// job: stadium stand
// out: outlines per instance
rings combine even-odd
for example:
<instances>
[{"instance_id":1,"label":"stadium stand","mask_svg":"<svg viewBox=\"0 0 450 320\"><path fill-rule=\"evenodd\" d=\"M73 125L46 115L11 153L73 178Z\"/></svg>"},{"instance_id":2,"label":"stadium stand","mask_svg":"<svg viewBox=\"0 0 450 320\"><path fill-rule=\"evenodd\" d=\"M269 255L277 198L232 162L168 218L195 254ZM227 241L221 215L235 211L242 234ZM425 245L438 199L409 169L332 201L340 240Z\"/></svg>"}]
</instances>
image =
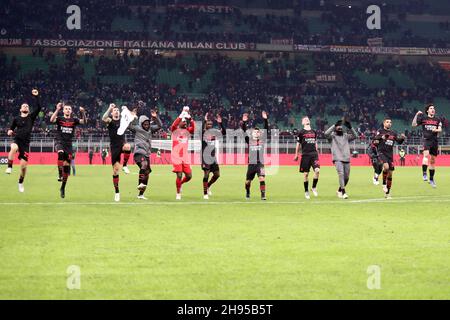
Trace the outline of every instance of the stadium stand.
<instances>
[{"instance_id":1,"label":"stadium stand","mask_svg":"<svg viewBox=\"0 0 450 320\"><path fill-rule=\"evenodd\" d=\"M27 99L29 88L35 86L42 89L46 107L35 130L48 133L47 119L58 98L87 108L92 125L81 130L92 133L105 133L98 119L110 102L135 106L139 100L159 109L166 127L183 105L190 104L198 120L207 112L222 113L229 128L237 128L241 112L248 111L253 119L262 107L271 113L271 126L289 132L299 127L299 117L306 114L312 117L318 130L323 132L326 126L345 115L358 124L361 136L370 136L386 114L394 118L396 129L418 136L419 131L410 131L410 122L415 112L429 102L435 102L446 127L450 116L449 60L426 57L403 57L370 54L241 52L237 54L222 52L150 50L85 50L34 47L21 49L3 48L0 57L2 95L0 99L0 128L4 131L21 102ZM370 1L350 5L343 1L266 1L262 0L228 1L212 0L207 3L213 6L214 14L198 9L205 4L201 1L166 2L137 0L116 2L85 0L74 1L85 13L82 30L66 30L65 15L54 14L66 10L63 2L52 0L42 3L6 0L0 10L0 14L5 17L0 23L3 36L27 39L41 38L88 39L137 39L271 43L274 39L289 40L297 44L338 45L367 45L368 38L381 37L384 46L422 46L446 48L450 38L450 5L436 6L435 2L426 0L398 1ZM379 4L383 9L383 30L360 30L367 17L361 8L369 4ZM89 10L100 5L104 10Z\"/></svg>"}]
</instances>

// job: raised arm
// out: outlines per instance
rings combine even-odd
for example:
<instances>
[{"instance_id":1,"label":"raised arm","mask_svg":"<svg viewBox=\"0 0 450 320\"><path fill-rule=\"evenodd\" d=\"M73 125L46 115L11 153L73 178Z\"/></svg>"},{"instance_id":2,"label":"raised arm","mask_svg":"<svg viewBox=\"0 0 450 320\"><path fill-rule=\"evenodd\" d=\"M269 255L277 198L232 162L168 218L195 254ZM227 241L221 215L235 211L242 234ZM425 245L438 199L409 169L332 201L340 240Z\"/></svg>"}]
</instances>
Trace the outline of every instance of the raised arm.
<instances>
[{"instance_id":1,"label":"raised arm","mask_svg":"<svg viewBox=\"0 0 450 320\"><path fill-rule=\"evenodd\" d=\"M242 117L241 127L244 132L244 135L246 144L249 144L249 140L250 140L247 134L245 133L247 133L248 115L247 113L244 113Z\"/></svg>"},{"instance_id":2,"label":"raised arm","mask_svg":"<svg viewBox=\"0 0 450 320\"><path fill-rule=\"evenodd\" d=\"M262 111L262 116L264 124L264 128L265 130L269 130L269 128L268 115L266 111Z\"/></svg>"},{"instance_id":3,"label":"raised arm","mask_svg":"<svg viewBox=\"0 0 450 320\"><path fill-rule=\"evenodd\" d=\"M170 131L173 132L178 129L179 123L181 122L181 118L179 117L178 116L172 124L170 128Z\"/></svg>"},{"instance_id":4,"label":"raised arm","mask_svg":"<svg viewBox=\"0 0 450 320\"><path fill-rule=\"evenodd\" d=\"M344 126L346 126L348 130L347 134L348 136L348 141L352 141L356 139L357 135L357 134L356 130L352 127L350 122L349 121L345 121L344 124Z\"/></svg>"},{"instance_id":5,"label":"raised arm","mask_svg":"<svg viewBox=\"0 0 450 320\"><path fill-rule=\"evenodd\" d=\"M351 141L355 140L358 136L358 135L357 131L353 128L351 128L349 134L348 132L349 137L348 140Z\"/></svg>"},{"instance_id":6,"label":"raised arm","mask_svg":"<svg viewBox=\"0 0 450 320\"><path fill-rule=\"evenodd\" d=\"M324 134L327 139L331 139L334 133L335 127L335 125L333 125L327 129L324 133Z\"/></svg>"},{"instance_id":7,"label":"raised arm","mask_svg":"<svg viewBox=\"0 0 450 320\"><path fill-rule=\"evenodd\" d=\"M194 134L195 130L195 123L194 119L191 118L190 122L190 126L187 128L189 129L187 129L190 134Z\"/></svg>"},{"instance_id":8,"label":"raised arm","mask_svg":"<svg viewBox=\"0 0 450 320\"><path fill-rule=\"evenodd\" d=\"M226 129L223 123L222 118L220 115L217 115L216 120L220 127L221 132L224 137L226 134Z\"/></svg>"},{"instance_id":9,"label":"raised arm","mask_svg":"<svg viewBox=\"0 0 450 320\"><path fill-rule=\"evenodd\" d=\"M417 121L418 117L418 116L422 114L422 111L418 111L412 121L412 127L417 127L418 125Z\"/></svg>"},{"instance_id":10,"label":"raised arm","mask_svg":"<svg viewBox=\"0 0 450 320\"><path fill-rule=\"evenodd\" d=\"M157 114L156 110L152 110L151 113L151 118L152 116L150 127L150 129L152 133L156 132L162 128L162 123L160 119Z\"/></svg>"},{"instance_id":11,"label":"raised arm","mask_svg":"<svg viewBox=\"0 0 450 320\"><path fill-rule=\"evenodd\" d=\"M111 103L106 111L103 115L102 117L102 121L106 123L110 123L112 121L111 117L108 116L110 115L112 110L115 106L115 104Z\"/></svg>"},{"instance_id":12,"label":"raised arm","mask_svg":"<svg viewBox=\"0 0 450 320\"><path fill-rule=\"evenodd\" d=\"M56 106L56 109L52 115L50 119L51 124L52 123L55 123L57 119L59 111L60 111L63 105L60 101Z\"/></svg>"}]
</instances>

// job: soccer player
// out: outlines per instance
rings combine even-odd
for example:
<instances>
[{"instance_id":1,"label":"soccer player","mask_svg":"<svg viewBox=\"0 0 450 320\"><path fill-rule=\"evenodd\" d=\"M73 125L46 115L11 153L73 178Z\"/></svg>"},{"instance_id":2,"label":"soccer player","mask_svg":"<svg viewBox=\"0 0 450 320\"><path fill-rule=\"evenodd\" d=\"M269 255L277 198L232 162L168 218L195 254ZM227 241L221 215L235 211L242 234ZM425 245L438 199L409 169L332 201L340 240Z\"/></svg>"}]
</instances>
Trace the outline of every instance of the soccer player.
<instances>
[{"instance_id":1,"label":"soccer player","mask_svg":"<svg viewBox=\"0 0 450 320\"><path fill-rule=\"evenodd\" d=\"M248 128L248 114L244 112L241 127L245 134L245 141L248 147L248 166L246 176L245 188L246 192L246 199L249 200L250 196L251 183L256 174L258 177L260 186L261 200L266 200L266 187L265 178L264 155L264 150L266 139L262 134L261 130L257 127L252 128ZM264 123L264 129L267 133L269 128L267 111L262 111L262 116Z\"/></svg>"},{"instance_id":2,"label":"soccer player","mask_svg":"<svg viewBox=\"0 0 450 320\"><path fill-rule=\"evenodd\" d=\"M378 156L377 145L373 142L373 138L372 141L368 149L368 155L372 164L374 170L373 183L375 185L379 185L379 176L383 170L383 165L380 161Z\"/></svg>"},{"instance_id":3,"label":"soccer player","mask_svg":"<svg viewBox=\"0 0 450 320\"><path fill-rule=\"evenodd\" d=\"M210 189L212 184L213 184L219 179L220 175L220 171L218 163L216 156L216 146L218 131L219 130L213 129L213 121L208 118L208 112L205 116L205 119L202 134L202 170L204 171L203 184L203 189L204 199L209 199L209 196L213 194ZM217 114L216 120L220 127L221 136L225 136L226 132L221 116ZM210 173L213 174L210 180L209 179Z\"/></svg>"},{"instance_id":4,"label":"soccer player","mask_svg":"<svg viewBox=\"0 0 450 320\"><path fill-rule=\"evenodd\" d=\"M134 160L139 168L138 187L139 193L137 198L143 200L148 199L144 196L148 183L149 175L151 172L151 150L152 134L161 129L162 125L161 121L158 116L156 110L151 110L151 119L144 115L141 115L138 119L138 124L136 120L130 124L129 129L135 133L134 146Z\"/></svg>"},{"instance_id":5,"label":"soccer player","mask_svg":"<svg viewBox=\"0 0 450 320\"><path fill-rule=\"evenodd\" d=\"M331 145L332 159L337 171L339 179L339 188L337 192L337 197L344 199L348 198L345 188L349 180L350 170L350 149L349 142L356 139L357 134L348 121L339 120L325 132L325 136L331 141ZM348 129L344 132L343 124Z\"/></svg>"},{"instance_id":6,"label":"soccer player","mask_svg":"<svg viewBox=\"0 0 450 320\"><path fill-rule=\"evenodd\" d=\"M377 150L379 159L383 164L383 190L385 194L386 200L391 198L390 192L392 185L392 180L393 172L395 169L394 164L393 153L394 143L402 144L407 137L403 134L399 135L393 130L391 130L392 122L391 118L386 117L383 122L383 128L379 129L374 139L374 142L377 146Z\"/></svg>"},{"instance_id":7,"label":"soccer player","mask_svg":"<svg viewBox=\"0 0 450 320\"><path fill-rule=\"evenodd\" d=\"M122 169L127 175L130 172L127 166L128 161L131 153L131 145L125 142L125 135L118 135L117 131L120 126L120 110L115 104L111 103L102 118L102 121L106 123L110 140L111 158L111 162L113 169L113 184L115 191L115 201L120 201L119 180L119 174L121 163L121 155L123 152L123 165Z\"/></svg>"},{"instance_id":8,"label":"soccer player","mask_svg":"<svg viewBox=\"0 0 450 320\"><path fill-rule=\"evenodd\" d=\"M182 112L175 120L171 126L170 129L172 133L172 149L171 156L173 167L173 171L176 175L176 200L181 200L182 185L192 179L192 171L190 166L190 162L188 150L188 142L191 135L194 134L195 128L195 123L190 114L188 106L185 106Z\"/></svg>"},{"instance_id":9,"label":"soccer player","mask_svg":"<svg viewBox=\"0 0 450 320\"><path fill-rule=\"evenodd\" d=\"M21 170L18 185L19 192L24 193L24 181L27 169L29 147L32 129L35 121L41 109L41 105L38 90L34 89L32 90L33 102L33 112L30 113L30 109L28 103L23 103L20 108L20 115L14 118L10 127L7 133L9 137L14 135L13 143L11 143L11 148L8 157L8 166L6 170L6 174L11 174L13 165L14 156L18 151Z\"/></svg>"},{"instance_id":10,"label":"soccer player","mask_svg":"<svg viewBox=\"0 0 450 320\"><path fill-rule=\"evenodd\" d=\"M51 115L50 122L52 123L56 123L57 127L55 148L56 148L58 156L58 168L60 179L57 180L62 182L60 189L60 194L61 198L65 198L65 189L69 174L70 174L70 164L72 157L73 150L72 149L72 142L76 126L80 124L86 124L87 120L85 111L83 107L79 107L81 119L72 116L72 108L70 104L64 104L60 102L57 104L55 112ZM63 116L58 115L62 108L63 110Z\"/></svg>"},{"instance_id":11,"label":"soccer player","mask_svg":"<svg viewBox=\"0 0 450 320\"><path fill-rule=\"evenodd\" d=\"M425 115L420 111L417 112L412 122L412 127L416 127L421 125L423 130L423 141L424 145L422 165L423 180L426 181L428 180L427 173L428 165L429 167L429 182L432 187L436 189L436 184L434 180L435 170L435 164L436 158L438 154L438 135L442 130L442 122L435 117L436 111L434 105L430 104L425 108Z\"/></svg>"},{"instance_id":12,"label":"soccer player","mask_svg":"<svg viewBox=\"0 0 450 320\"><path fill-rule=\"evenodd\" d=\"M294 161L298 161L298 156L301 148L302 155L300 163L300 167L299 171L304 174L304 182L305 198L309 200L310 199L309 188L309 172L312 167L314 171L312 188L311 190L316 198L318 195L317 186L319 178L320 168L319 156L317 149L317 133L311 128L309 116L302 117L302 123L303 129L299 133L297 139L297 143L295 152Z\"/></svg>"}]
</instances>

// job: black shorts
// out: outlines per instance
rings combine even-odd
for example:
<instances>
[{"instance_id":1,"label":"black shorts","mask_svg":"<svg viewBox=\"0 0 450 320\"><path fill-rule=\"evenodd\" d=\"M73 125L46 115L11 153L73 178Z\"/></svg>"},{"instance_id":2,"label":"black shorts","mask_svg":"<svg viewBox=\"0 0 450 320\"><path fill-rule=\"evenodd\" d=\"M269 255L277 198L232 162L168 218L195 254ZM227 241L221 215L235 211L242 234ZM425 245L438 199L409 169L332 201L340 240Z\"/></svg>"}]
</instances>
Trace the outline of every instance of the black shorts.
<instances>
[{"instance_id":1,"label":"black shorts","mask_svg":"<svg viewBox=\"0 0 450 320\"><path fill-rule=\"evenodd\" d=\"M62 150L63 152L63 161L65 161L69 162L72 160L73 154L72 144L67 144L59 142L56 142L55 146L55 150L58 152Z\"/></svg>"},{"instance_id":2,"label":"black shorts","mask_svg":"<svg viewBox=\"0 0 450 320\"><path fill-rule=\"evenodd\" d=\"M123 152L123 145L110 145L111 155L111 164L113 165L116 163L120 163L121 161L121 155Z\"/></svg>"},{"instance_id":3,"label":"black shorts","mask_svg":"<svg viewBox=\"0 0 450 320\"><path fill-rule=\"evenodd\" d=\"M246 180L253 180L256 174L259 177L264 177L265 175L265 169L263 164L249 164L248 167L246 175Z\"/></svg>"},{"instance_id":4,"label":"black shorts","mask_svg":"<svg viewBox=\"0 0 450 320\"><path fill-rule=\"evenodd\" d=\"M430 155L434 156L438 156L438 149L439 147L438 142L430 141L425 141L424 144L423 149L424 151L427 150L429 151Z\"/></svg>"},{"instance_id":5,"label":"black shorts","mask_svg":"<svg viewBox=\"0 0 450 320\"><path fill-rule=\"evenodd\" d=\"M318 154L304 154L303 156L302 154L299 171L302 172L309 172L311 167L315 170L316 168L320 168L320 164Z\"/></svg>"},{"instance_id":6,"label":"black shorts","mask_svg":"<svg viewBox=\"0 0 450 320\"><path fill-rule=\"evenodd\" d=\"M216 163L209 164L205 163L201 163L203 164L201 166L203 171L205 171L214 172L219 171L219 165Z\"/></svg>"},{"instance_id":7,"label":"black shorts","mask_svg":"<svg viewBox=\"0 0 450 320\"><path fill-rule=\"evenodd\" d=\"M133 157L134 158L134 162L141 168L145 165L146 168L143 169L149 169L149 172L151 172L150 159L149 157L144 155L144 154L135 153Z\"/></svg>"},{"instance_id":8,"label":"black shorts","mask_svg":"<svg viewBox=\"0 0 450 320\"><path fill-rule=\"evenodd\" d=\"M29 152L29 146L30 142L29 141L25 141L18 139L14 139L14 143L18 145L18 151L19 155L18 158L19 160L23 160L28 162Z\"/></svg>"},{"instance_id":9,"label":"black shorts","mask_svg":"<svg viewBox=\"0 0 450 320\"><path fill-rule=\"evenodd\" d=\"M382 164L387 163L389 166L389 170L394 171L395 169L393 157L385 155L381 153L379 155L379 159Z\"/></svg>"}]
</instances>

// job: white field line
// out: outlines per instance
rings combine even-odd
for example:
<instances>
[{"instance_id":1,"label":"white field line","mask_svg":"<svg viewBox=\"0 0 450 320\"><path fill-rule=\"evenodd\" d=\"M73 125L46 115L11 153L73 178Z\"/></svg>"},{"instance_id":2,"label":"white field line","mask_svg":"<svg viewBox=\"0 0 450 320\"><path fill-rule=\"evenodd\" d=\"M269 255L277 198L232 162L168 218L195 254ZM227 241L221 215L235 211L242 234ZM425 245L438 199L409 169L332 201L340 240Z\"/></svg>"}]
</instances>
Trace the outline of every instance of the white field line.
<instances>
[{"instance_id":1,"label":"white field line","mask_svg":"<svg viewBox=\"0 0 450 320\"><path fill-rule=\"evenodd\" d=\"M113 205L122 206L144 206L159 205L164 206L169 205L227 205L231 204L248 205L282 205L309 204L313 205L332 204L348 204L381 203L403 203L414 202L417 200L423 203L440 202L450 202L450 195L441 195L439 196L420 196L400 197L391 199L377 198L353 200L323 200L317 199L298 201L224 201L182 201L176 201L172 200L166 201L151 201L153 200L138 202L70 202L66 202L63 200L60 202L0 202L0 206L4 205L7 206L33 205L44 206L68 206L72 205L85 206L109 206Z\"/></svg>"}]
</instances>

